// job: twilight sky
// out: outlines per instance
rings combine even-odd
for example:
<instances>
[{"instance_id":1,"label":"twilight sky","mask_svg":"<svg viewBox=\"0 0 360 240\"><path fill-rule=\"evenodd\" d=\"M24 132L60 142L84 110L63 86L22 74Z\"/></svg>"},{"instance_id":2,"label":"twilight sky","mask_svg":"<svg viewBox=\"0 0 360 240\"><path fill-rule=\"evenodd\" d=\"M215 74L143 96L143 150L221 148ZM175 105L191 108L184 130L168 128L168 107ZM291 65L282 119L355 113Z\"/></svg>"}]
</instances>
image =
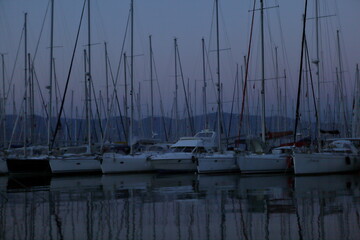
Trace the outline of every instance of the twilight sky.
<instances>
[{"instance_id":1,"label":"twilight sky","mask_svg":"<svg viewBox=\"0 0 360 240\"><path fill-rule=\"evenodd\" d=\"M185 87L190 89L190 99L193 113L201 114L202 60L201 38L205 38L208 60L206 73L208 84L208 111L215 111L215 88L213 83L216 79L216 50L214 0L135 0L134 31L134 84L136 93L141 92L141 110L143 117L149 114L150 102L149 35L151 35L157 76L155 87L155 115L160 114L158 85L160 90L167 115L171 112L174 99L174 38L177 38L179 52ZM19 111L24 92L24 38L21 38L24 22L24 13L27 12L28 28L28 51L33 59L38 44L34 65L36 75L39 85L35 85L35 103L37 111L41 115L40 90L46 103L48 100L48 93L46 89L49 79L50 11L48 10L49 0L0 0L0 53L4 53L6 88L11 87L8 97L7 111L13 112L13 98ZM267 115L275 114L278 108L276 97L277 83L281 91L281 102L287 102L288 114L293 115L298 77L304 1L296 0L264 0L264 6L270 8L265 11L265 69L267 105ZM319 0L321 43L320 49L322 68L321 98L324 105L333 105L333 101L336 77L336 70L339 66L336 31L340 30L340 41L343 76L348 102L354 93L355 67L360 59L360 29L358 25L360 21L360 0ZM91 0L91 48L92 77L98 101L101 90L103 104L98 105L106 106L106 92L104 42L107 43L109 63L114 78L118 69L131 0ZM237 64L240 73L248 47L253 0L219 0L220 16L221 79L223 86L224 111L230 111L231 103L235 82ZM81 14L83 0L55 0L54 46L55 74L61 96L64 89ZM82 116L84 101L84 58L83 53L87 43L87 11L83 20L66 102L66 109L69 115L72 92L74 105L78 107L79 116ZM260 25L260 12L256 10L249 74L249 80L257 80L261 78ZM307 38L311 60L315 59L315 40L314 1L309 0L307 28ZM260 81L249 81L249 104L251 113L259 114L259 101ZM180 115L185 116L184 91L180 75L178 81L179 107ZM124 90L124 69L122 60L117 87L119 97L122 103ZM278 66L280 78L286 70L286 92L283 78L276 82L275 46L278 52ZM128 32L124 46L125 53L130 56L130 35ZM313 76L315 81L315 66L312 65ZM111 83L109 90L111 96L113 88ZM12 93L15 85L15 98Z\"/></svg>"}]
</instances>

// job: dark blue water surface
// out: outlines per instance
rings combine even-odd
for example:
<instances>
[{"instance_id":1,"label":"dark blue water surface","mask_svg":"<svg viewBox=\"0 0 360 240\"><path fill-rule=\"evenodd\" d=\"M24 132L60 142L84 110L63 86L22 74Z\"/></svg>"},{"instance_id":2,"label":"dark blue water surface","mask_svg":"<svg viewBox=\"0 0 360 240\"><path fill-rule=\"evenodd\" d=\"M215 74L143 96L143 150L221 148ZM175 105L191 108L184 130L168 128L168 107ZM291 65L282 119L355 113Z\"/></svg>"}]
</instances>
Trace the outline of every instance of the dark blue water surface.
<instances>
[{"instance_id":1,"label":"dark blue water surface","mask_svg":"<svg viewBox=\"0 0 360 240\"><path fill-rule=\"evenodd\" d=\"M176 174L169 175L159 174L131 174L123 175L68 176L55 177L47 176L0 176L0 239L152 239L156 240L183 239L360 239L360 174L311 176L273 175L256 175L246 176L238 174L218 175Z\"/></svg>"}]
</instances>

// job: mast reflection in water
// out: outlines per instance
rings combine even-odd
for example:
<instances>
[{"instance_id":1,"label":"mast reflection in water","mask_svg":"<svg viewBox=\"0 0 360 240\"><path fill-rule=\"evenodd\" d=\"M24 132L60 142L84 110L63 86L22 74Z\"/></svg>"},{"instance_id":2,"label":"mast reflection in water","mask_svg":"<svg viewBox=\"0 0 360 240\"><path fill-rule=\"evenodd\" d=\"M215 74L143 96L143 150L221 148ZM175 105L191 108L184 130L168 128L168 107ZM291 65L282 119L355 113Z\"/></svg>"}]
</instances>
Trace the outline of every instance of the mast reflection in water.
<instances>
[{"instance_id":1,"label":"mast reflection in water","mask_svg":"<svg viewBox=\"0 0 360 240\"><path fill-rule=\"evenodd\" d=\"M359 211L360 203L359 175L333 175L319 176L263 175L250 176L232 175L211 175L181 174L176 175L134 174L132 175L76 176L29 178L6 176L0 177L0 239L167 239L348 239L359 239L360 233Z\"/></svg>"}]
</instances>

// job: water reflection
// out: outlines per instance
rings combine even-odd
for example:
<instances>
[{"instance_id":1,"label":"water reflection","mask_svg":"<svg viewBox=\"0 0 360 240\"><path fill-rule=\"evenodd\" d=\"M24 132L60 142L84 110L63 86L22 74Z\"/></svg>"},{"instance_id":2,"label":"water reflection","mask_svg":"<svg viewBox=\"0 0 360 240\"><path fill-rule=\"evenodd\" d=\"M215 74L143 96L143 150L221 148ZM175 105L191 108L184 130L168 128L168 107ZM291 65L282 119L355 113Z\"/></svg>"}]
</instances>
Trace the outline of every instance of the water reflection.
<instances>
[{"instance_id":1,"label":"water reflection","mask_svg":"<svg viewBox=\"0 0 360 240\"><path fill-rule=\"evenodd\" d=\"M218 175L177 174L173 175L146 174L123 175L67 176L62 177L6 176L0 177L0 239L358 239L360 232L359 210L360 202L359 175L331 175L321 176L262 175L243 176L238 174Z\"/></svg>"}]
</instances>

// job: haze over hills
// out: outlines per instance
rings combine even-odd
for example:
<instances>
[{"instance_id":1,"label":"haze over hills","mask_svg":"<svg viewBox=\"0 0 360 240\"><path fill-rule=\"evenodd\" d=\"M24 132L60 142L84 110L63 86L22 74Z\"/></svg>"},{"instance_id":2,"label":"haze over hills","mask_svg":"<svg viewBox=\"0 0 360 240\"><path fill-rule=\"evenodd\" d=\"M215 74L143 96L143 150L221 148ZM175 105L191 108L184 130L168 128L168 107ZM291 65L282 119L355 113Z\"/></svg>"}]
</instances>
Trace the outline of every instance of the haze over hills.
<instances>
[{"instance_id":1,"label":"haze over hills","mask_svg":"<svg viewBox=\"0 0 360 240\"><path fill-rule=\"evenodd\" d=\"M135 138L150 138L152 137L173 142L179 138L186 136L192 136L197 132L205 128L205 119L204 115L199 115L192 118L190 123L188 118L179 119L178 126L179 132L177 135L175 130L176 120L168 117L154 117L154 133L151 132L151 118L147 117L139 121L134 120L134 129L133 134ZM24 142L24 128L27 132L27 140L28 144L47 144L47 123L45 118L40 116L35 116L32 121L29 116L25 124L24 117L17 118L17 115L7 115L6 120L6 141L8 144L11 138L13 146L21 146ZM101 142L101 137L107 127L107 132L104 139L108 142L126 142L126 136L129 131L130 120L126 126L125 118L112 117L106 128L106 120L91 120L92 132L92 143L97 143ZM61 145L65 144L72 145L82 144L87 142L87 124L86 119L68 119L62 118L55 142L55 145ZM222 117L223 124L222 133L222 137L236 138L239 134L239 114L224 113ZM286 131L294 131L294 119L274 116L266 118L267 132ZM242 126L241 137L252 136L260 137L261 129L261 116L244 116ZM301 122L298 132L302 132L304 136L311 132L315 132L315 123ZM208 128L217 131L217 116L215 112L208 115ZM328 130L334 129L334 124L322 124L322 128ZM2 143L4 137L2 127L0 137ZM54 119L52 125L54 131L56 123L56 119ZM15 123L17 127L13 130Z\"/></svg>"}]
</instances>

